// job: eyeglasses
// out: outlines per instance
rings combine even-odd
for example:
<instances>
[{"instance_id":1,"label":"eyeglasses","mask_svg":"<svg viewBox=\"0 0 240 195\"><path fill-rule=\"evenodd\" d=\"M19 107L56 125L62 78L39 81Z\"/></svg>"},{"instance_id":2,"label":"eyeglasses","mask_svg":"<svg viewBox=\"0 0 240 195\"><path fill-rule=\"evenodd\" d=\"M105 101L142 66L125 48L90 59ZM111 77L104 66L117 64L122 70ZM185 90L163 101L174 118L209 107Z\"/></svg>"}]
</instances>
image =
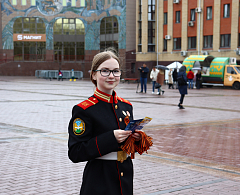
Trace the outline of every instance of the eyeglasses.
<instances>
[{"instance_id":1,"label":"eyeglasses","mask_svg":"<svg viewBox=\"0 0 240 195\"><path fill-rule=\"evenodd\" d=\"M101 76L106 77L110 75L112 72L113 76L118 77L122 76L121 75L121 70L117 69L113 70L103 69L99 70L95 70L95 72L99 71L101 75Z\"/></svg>"}]
</instances>

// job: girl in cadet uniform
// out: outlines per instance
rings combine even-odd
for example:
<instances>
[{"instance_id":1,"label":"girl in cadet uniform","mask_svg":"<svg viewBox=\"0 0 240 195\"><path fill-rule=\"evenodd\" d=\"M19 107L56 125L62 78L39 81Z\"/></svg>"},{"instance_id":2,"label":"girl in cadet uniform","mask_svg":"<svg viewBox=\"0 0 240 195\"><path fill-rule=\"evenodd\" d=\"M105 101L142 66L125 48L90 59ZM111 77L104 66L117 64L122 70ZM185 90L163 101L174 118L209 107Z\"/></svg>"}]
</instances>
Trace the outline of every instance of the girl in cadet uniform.
<instances>
[{"instance_id":1,"label":"girl in cadet uniform","mask_svg":"<svg viewBox=\"0 0 240 195\"><path fill-rule=\"evenodd\" d=\"M128 156L126 152L121 150L121 146L131 133L137 143L141 138L138 130L134 133L124 130L129 121L133 120L132 105L130 102L122 98L118 97L114 89L119 83L121 74L120 65L120 61L113 51L107 50L94 56L90 76L91 80L96 87L94 94L86 100L73 107L72 113L72 117L69 123L68 155L71 161L75 163L87 161L84 171L80 193L82 195L133 195L133 166L131 158Z\"/></svg>"}]
</instances>

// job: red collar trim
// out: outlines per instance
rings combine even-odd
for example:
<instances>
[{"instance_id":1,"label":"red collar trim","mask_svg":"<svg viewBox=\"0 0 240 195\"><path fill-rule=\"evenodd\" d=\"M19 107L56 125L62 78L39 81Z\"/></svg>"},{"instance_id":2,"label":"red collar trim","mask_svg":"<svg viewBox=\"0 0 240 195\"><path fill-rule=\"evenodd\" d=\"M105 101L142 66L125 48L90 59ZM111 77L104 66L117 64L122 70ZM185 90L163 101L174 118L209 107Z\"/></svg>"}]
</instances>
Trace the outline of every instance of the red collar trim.
<instances>
[{"instance_id":1,"label":"red collar trim","mask_svg":"<svg viewBox=\"0 0 240 195\"><path fill-rule=\"evenodd\" d=\"M108 103L113 103L113 99L115 104L116 103L118 102L118 98L115 91L113 91L113 95L110 95L101 91L97 88L96 89L94 93L94 96L100 100L101 100Z\"/></svg>"}]
</instances>

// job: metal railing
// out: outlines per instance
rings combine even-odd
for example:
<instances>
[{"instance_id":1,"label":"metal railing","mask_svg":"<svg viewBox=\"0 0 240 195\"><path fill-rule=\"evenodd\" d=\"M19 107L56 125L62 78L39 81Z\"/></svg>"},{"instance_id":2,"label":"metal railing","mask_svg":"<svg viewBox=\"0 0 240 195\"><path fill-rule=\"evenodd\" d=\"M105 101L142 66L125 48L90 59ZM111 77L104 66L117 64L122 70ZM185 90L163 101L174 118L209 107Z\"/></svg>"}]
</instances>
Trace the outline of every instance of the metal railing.
<instances>
[{"instance_id":1,"label":"metal railing","mask_svg":"<svg viewBox=\"0 0 240 195\"><path fill-rule=\"evenodd\" d=\"M35 77L39 78L52 79L59 79L58 72L58 70L36 70L35 73ZM62 70L61 73L62 71L62 77L60 78L67 79L72 79L70 78L78 79L82 79L83 77L83 72L81 71Z\"/></svg>"}]
</instances>

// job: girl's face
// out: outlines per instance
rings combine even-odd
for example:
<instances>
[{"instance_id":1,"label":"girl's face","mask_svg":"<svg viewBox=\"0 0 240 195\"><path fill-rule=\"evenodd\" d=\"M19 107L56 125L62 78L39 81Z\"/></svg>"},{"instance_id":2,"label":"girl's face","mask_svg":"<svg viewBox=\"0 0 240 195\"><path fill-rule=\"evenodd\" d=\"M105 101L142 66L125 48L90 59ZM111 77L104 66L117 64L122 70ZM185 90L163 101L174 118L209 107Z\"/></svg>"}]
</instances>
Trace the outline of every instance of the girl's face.
<instances>
[{"instance_id":1,"label":"girl's face","mask_svg":"<svg viewBox=\"0 0 240 195\"><path fill-rule=\"evenodd\" d=\"M96 79L97 84L97 88L101 91L103 92L111 95L114 88L118 85L120 80L120 76L117 77L113 75L112 71L109 76L102 76L100 72L101 71L95 71L92 76L95 81ZM119 70L119 65L118 61L113 58L110 59L105 61L99 66L97 70L103 70L102 72L105 70Z\"/></svg>"}]
</instances>

